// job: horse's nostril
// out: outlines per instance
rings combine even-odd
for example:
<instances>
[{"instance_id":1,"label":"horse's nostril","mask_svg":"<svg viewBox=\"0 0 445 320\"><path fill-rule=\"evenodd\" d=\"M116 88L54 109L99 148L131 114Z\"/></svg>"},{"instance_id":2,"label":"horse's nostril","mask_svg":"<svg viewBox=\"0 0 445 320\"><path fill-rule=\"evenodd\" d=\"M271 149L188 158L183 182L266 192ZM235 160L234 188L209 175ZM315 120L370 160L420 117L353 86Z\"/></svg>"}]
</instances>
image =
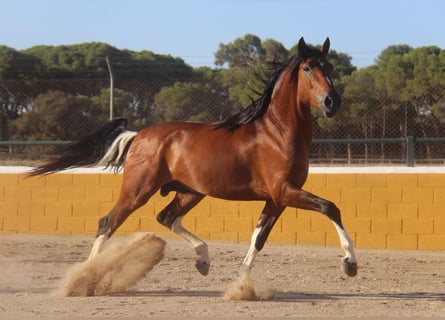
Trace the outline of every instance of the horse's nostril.
<instances>
[{"instance_id":1,"label":"horse's nostril","mask_svg":"<svg viewBox=\"0 0 445 320\"><path fill-rule=\"evenodd\" d=\"M326 96L325 102L325 106L329 108L331 108L332 107L334 103L333 99L329 96L327 98Z\"/></svg>"}]
</instances>

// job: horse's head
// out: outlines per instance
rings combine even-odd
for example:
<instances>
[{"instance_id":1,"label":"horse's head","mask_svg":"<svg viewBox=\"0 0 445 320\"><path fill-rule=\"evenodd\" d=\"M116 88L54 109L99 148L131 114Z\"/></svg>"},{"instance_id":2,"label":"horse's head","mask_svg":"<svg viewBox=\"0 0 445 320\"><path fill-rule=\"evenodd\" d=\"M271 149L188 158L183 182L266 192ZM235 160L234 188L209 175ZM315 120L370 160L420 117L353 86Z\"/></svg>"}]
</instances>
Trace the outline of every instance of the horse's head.
<instances>
[{"instance_id":1,"label":"horse's head","mask_svg":"<svg viewBox=\"0 0 445 320\"><path fill-rule=\"evenodd\" d=\"M332 66L325 58L329 50L330 44L329 38L327 38L319 50L308 47L302 37L299 41L298 46L298 54L301 60L297 71L298 73L299 93L300 97L304 103L321 109L326 117L333 117L336 113L341 103L341 99L335 89L331 78Z\"/></svg>"}]
</instances>

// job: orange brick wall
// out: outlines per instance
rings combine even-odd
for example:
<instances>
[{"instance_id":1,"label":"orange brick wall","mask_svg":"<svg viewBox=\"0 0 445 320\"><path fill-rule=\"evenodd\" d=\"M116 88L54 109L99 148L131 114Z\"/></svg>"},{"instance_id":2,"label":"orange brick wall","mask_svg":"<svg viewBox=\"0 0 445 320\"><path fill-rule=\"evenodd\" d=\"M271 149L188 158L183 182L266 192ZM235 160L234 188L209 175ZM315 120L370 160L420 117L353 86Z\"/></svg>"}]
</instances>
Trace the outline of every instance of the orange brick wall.
<instances>
[{"instance_id":1,"label":"orange brick wall","mask_svg":"<svg viewBox=\"0 0 445 320\"><path fill-rule=\"evenodd\" d=\"M422 250L445 250L445 173L311 173L305 186L306 190L335 202L342 211L344 225L359 248L417 249ZM118 196L122 176L104 173L66 173L26 179L24 173L0 173L0 233L30 233L95 234L99 217L108 213ZM263 206L262 202L232 202L211 198L206 198L184 218L184 225L203 239L248 242ZM318 213L288 208L277 223L268 240L278 243L331 246L339 246L338 238L332 223L325 217ZM171 196L166 198L156 195L145 206L133 213L119 229L117 234L127 234L139 231L153 231L165 237L175 236L156 222L155 216L170 200Z\"/></svg>"}]
</instances>

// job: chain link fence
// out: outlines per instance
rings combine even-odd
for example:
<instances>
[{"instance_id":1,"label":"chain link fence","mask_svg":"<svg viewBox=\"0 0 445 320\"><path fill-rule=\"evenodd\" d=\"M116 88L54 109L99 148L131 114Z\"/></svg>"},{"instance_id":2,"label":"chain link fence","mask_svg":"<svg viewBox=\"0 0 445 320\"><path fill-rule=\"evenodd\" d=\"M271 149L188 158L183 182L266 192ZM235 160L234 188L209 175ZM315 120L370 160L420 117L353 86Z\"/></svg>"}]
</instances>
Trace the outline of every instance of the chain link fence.
<instances>
[{"instance_id":1,"label":"chain link fence","mask_svg":"<svg viewBox=\"0 0 445 320\"><path fill-rule=\"evenodd\" d=\"M110 110L110 92L108 79L70 79L60 80L0 81L0 161L4 164L34 164L49 157L68 141L76 140L90 133L109 120ZM437 118L427 106L403 104L395 105L393 101L373 101L372 110L369 114L351 117L351 99L344 99L342 110L334 119L324 119L321 114L314 112L314 142L311 149L311 164L319 165L443 165L445 161L445 124ZM163 81L131 81L117 82L113 91L113 101L114 115L126 117L129 121L129 129L135 130L164 121L219 121L242 109L239 102L230 100L229 89L222 87L217 83L193 79L171 79Z\"/></svg>"}]
</instances>

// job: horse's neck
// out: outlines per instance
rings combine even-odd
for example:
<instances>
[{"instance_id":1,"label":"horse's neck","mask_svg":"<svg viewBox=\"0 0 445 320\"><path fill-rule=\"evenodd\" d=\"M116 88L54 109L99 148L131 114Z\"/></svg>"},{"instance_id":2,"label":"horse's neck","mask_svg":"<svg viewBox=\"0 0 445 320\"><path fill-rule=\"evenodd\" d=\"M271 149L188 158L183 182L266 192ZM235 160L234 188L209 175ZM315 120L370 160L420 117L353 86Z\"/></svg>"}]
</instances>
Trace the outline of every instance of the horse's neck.
<instances>
[{"instance_id":1,"label":"horse's neck","mask_svg":"<svg viewBox=\"0 0 445 320\"><path fill-rule=\"evenodd\" d=\"M263 117L264 118L264 122L267 126L276 127L278 131L283 134L287 135L298 143L310 144L312 140L313 130L311 107L307 105L304 105L296 99L296 92L297 88L294 86L290 86L274 93L270 104L268 110Z\"/></svg>"}]
</instances>

